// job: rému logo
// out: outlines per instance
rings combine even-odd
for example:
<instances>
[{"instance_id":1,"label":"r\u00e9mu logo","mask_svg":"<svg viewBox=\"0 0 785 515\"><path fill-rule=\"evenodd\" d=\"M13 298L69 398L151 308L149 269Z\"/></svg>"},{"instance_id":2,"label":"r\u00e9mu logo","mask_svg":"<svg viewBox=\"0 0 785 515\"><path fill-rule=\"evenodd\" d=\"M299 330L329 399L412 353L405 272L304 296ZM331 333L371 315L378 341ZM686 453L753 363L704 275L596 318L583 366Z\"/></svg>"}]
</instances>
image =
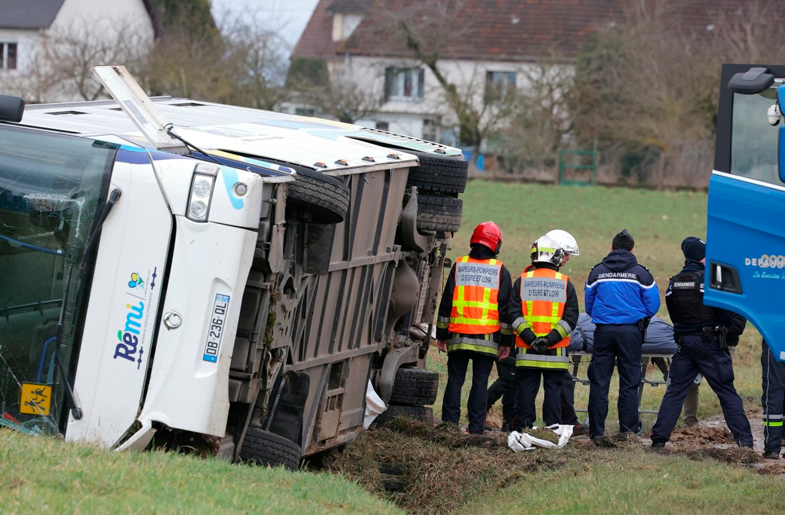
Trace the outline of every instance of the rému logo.
<instances>
[{"instance_id":1,"label":"r\u00e9mu logo","mask_svg":"<svg viewBox=\"0 0 785 515\"><path fill-rule=\"evenodd\" d=\"M137 358L138 339L140 334L141 326L145 307L144 302L139 301L137 306L126 304L126 308L129 310L127 314L124 329L118 331L118 339L121 341L116 346L113 358L117 360L118 356L131 362L138 361L137 369L141 363L141 357L143 353L143 348L139 349L139 354Z\"/></svg>"}]
</instances>

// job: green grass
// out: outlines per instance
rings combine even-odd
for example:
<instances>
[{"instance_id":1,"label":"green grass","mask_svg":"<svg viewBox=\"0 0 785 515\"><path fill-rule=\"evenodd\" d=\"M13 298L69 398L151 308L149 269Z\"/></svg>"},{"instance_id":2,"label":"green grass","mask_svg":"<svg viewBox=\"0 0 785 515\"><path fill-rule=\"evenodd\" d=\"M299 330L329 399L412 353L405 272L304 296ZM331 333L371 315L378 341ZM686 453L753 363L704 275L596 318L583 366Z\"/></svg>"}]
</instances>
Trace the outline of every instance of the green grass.
<instances>
[{"instance_id":1,"label":"green grass","mask_svg":"<svg viewBox=\"0 0 785 515\"><path fill-rule=\"evenodd\" d=\"M759 476L750 469L680 456L659 456L637 448L610 450L581 447L576 442L564 450L513 455L501 448L481 454L469 448L436 446L433 442L386 435L374 444L391 457L407 458L407 472L433 500L427 502L440 509L419 512L492 513L573 513L578 514L691 513L774 513L785 503L781 478ZM287 472L279 469L253 468L169 453L117 453L51 439L28 437L0 429L0 514L53 513L374 513L383 514L404 512L338 475ZM477 223L491 219L500 224L506 236L501 256L515 277L529 261L529 248L532 241L552 228L566 229L578 239L582 254L570 261L563 271L571 276L583 306L583 284L592 266L606 256L613 235L625 226L636 237L636 255L652 272L662 289L683 262L679 246L685 235L705 236L706 194L698 193L508 184L471 181L464 197L464 226L452 242L452 258L467 252L469 236ZM748 326L735 360L736 385L747 406L760 405L760 335ZM435 411L439 416L446 377L446 355L429 352L429 367L443 375ZM715 394L703 386L699 418L721 413ZM522 460L530 460L532 467L519 462L518 470L500 474L483 464L486 456L510 467ZM651 387L644 398L644 407L656 408L665 389ZM457 496L452 488L425 488L425 484L437 487L444 482L468 485L464 495ZM586 407L589 387L576 386L576 407ZM611 431L615 418L616 386L612 388L608 426ZM379 476L375 462L363 465ZM356 454L371 456L359 445ZM659 315L667 319L664 305ZM365 481L379 481L369 474Z\"/></svg>"},{"instance_id":2,"label":"green grass","mask_svg":"<svg viewBox=\"0 0 785 515\"><path fill-rule=\"evenodd\" d=\"M723 513L766 514L779 511L785 501L782 478L755 475L746 469L727 465L710 460L696 461L674 456L661 456L641 450L594 452L595 463L581 460L553 471L542 472L521 481L500 495L481 498L453 512L457 515L512 513L611 515L654 514L706 514Z\"/></svg>"},{"instance_id":3,"label":"green grass","mask_svg":"<svg viewBox=\"0 0 785 515\"><path fill-rule=\"evenodd\" d=\"M296 473L278 469L232 465L223 461L159 452L133 453L117 453L90 446L67 443L57 439L28 437L5 429L0 429L0 515L43 513L72 514L176 514L261 513L280 514L323 513L400 514L400 510L336 475Z\"/></svg>"},{"instance_id":4,"label":"green grass","mask_svg":"<svg viewBox=\"0 0 785 515\"><path fill-rule=\"evenodd\" d=\"M626 227L635 239L635 253L640 263L651 271L660 289L662 306L657 316L669 320L664 300L664 292L670 277L680 271L685 260L679 246L686 236L706 237L707 194L700 192L664 192L639 189L521 184L510 184L472 180L462 198L464 202L462 226L451 242L450 257L455 258L468 253L470 236L475 226L483 221L494 220L502 228L504 239L500 257L515 280L530 262L530 246L533 241L550 230L559 228L570 232L578 242L582 254L572 258L562 271L570 276L578 294L580 306L584 310L584 284L592 267L608 254L613 236ZM760 405L760 335L749 323L740 344L735 367L737 388L747 406ZM706 417L722 413L717 398L707 385L702 385L699 417ZM435 413L440 416L443 391L446 381L446 355L431 351L428 366L442 374L439 397L435 406ZM666 388L660 387L645 390L642 408L657 409ZM610 395L610 411L606 423L611 430L617 418L616 406L618 386L614 379ZM576 408L585 408L588 404L588 387L576 384ZM469 374L463 392L463 407L468 396ZM646 415L644 420L650 428L654 417ZM586 377L584 364L580 376Z\"/></svg>"},{"instance_id":5,"label":"green grass","mask_svg":"<svg viewBox=\"0 0 785 515\"><path fill-rule=\"evenodd\" d=\"M492 219L503 229L504 241L500 256L515 279L530 262L530 248L533 241L550 230L559 228L569 232L577 239L582 255L572 258L562 271L569 275L579 294L580 303L583 307L583 286L590 270L608 254L613 236L626 227L635 239L635 253L640 263L650 269L662 291L667 284L668 278L679 271L684 260L680 247L681 242L687 235L705 237L707 200L706 193L684 192L664 192L618 188L540 185L536 184L507 184L475 180L470 182L463 197L464 204L462 224L451 243L453 258L468 252L471 233L477 224Z\"/></svg>"}]
</instances>

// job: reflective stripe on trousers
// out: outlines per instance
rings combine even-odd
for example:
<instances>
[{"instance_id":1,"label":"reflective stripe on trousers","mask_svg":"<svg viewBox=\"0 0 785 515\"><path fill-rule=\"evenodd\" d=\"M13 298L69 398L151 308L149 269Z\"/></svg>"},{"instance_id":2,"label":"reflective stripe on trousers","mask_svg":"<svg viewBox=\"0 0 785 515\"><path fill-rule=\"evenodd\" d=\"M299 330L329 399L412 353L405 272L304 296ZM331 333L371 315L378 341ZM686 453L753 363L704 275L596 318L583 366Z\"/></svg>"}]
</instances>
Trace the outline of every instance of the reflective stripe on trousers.
<instances>
[{"instance_id":1,"label":"reflective stripe on trousers","mask_svg":"<svg viewBox=\"0 0 785 515\"><path fill-rule=\"evenodd\" d=\"M474 335L456 334L448 341L447 348L448 352L463 350L469 350L495 356L498 354L498 345L493 339L493 333L484 335Z\"/></svg>"},{"instance_id":2,"label":"reflective stripe on trousers","mask_svg":"<svg viewBox=\"0 0 785 515\"><path fill-rule=\"evenodd\" d=\"M554 370L568 370L569 366L569 360L567 348L561 348L549 349L548 354L537 354L526 352L528 349L518 348L518 352L516 358L516 367L525 367L540 368Z\"/></svg>"}]
</instances>

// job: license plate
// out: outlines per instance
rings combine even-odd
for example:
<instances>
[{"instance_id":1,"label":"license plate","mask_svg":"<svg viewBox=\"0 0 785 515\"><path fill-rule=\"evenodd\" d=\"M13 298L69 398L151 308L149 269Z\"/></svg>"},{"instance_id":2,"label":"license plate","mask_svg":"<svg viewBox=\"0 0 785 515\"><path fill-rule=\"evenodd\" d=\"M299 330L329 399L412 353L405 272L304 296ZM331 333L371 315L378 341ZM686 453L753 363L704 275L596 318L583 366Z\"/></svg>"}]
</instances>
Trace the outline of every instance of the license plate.
<instances>
[{"instance_id":1,"label":"license plate","mask_svg":"<svg viewBox=\"0 0 785 515\"><path fill-rule=\"evenodd\" d=\"M203 360L214 363L217 362L222 335L224 331L225 321L230 299L228 295L217 294L214 302L208 330L208 334L204 350Z\"/></svg>"}]
</instances>

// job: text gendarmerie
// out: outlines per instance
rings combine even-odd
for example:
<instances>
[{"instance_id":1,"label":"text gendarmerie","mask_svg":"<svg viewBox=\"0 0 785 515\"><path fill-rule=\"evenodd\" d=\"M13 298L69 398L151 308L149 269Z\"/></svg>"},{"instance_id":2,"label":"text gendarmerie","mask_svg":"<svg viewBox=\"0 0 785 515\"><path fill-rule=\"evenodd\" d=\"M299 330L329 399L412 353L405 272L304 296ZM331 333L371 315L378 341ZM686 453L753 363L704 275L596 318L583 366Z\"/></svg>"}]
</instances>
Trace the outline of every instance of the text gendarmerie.
<instances>
[{"instance_id":1,"label":"text gendarmerie","mask_svg":"<svg viewBox=\"0 0 785 515\"><path fill-rule=\"evenodd\" d=\"M608 279L625 279L638 281L638 275L633 273L625 272L605 272L607 273L602 273L598 275L597 280Z\"/></svg>"}]
</instances>

